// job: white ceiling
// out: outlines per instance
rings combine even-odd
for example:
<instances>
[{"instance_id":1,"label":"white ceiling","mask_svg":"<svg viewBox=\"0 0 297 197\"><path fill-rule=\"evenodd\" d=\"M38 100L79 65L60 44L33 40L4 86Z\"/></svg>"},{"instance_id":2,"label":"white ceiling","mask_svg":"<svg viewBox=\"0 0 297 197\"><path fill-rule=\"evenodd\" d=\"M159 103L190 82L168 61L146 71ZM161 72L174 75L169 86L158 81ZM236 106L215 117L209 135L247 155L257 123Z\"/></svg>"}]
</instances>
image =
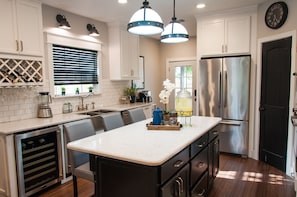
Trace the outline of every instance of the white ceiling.
<instances>
[{"instance_id":1,"label":"white ceiling","mask_svg":"<svg viewBox=\"0 0 297 197\"><path fill-rule=\"evenodd\" d=\"M128 24L130 18L142 5L143 0L126 0L129 2L126 4L119 4L117 1L119 0L41 0L42 3L73 13L90 18L100 21L105 22L119 22L122 24ZM206 13L211 12L224 10L229 9L235 9L241 7L256 5L267 0L176 0L176 8L175 10L177 19L184 19L183 25L187 28L190 36L196 36L196 21L195 16ZM173 13L173 0L148 0L149 4L155 11L159 13L165 25L169 23L172 17ZM197 9L196 6L197 3L205 3L206 7L203 9Z\"/></svg>"}]
</instances>

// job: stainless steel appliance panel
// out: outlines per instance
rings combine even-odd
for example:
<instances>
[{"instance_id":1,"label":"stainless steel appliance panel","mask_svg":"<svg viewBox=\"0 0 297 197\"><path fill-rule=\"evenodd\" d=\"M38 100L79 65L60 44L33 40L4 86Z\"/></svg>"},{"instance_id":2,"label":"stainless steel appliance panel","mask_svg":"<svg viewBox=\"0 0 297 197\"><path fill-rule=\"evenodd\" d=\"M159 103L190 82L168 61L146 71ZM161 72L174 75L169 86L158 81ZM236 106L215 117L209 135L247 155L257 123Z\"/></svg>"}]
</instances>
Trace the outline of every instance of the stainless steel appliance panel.
<instances>
[{"instance_id":1,"label":"stainless steel appliance panel","mask_svg":"<svg viewBox=\"0 0 297 197\"><path fill-rule=\"evenodd\" d=\"M19 196L21 197L30 196L54 184L59 182L62 178L61 143L61 134L60 130L58 126L55 126L46 128L43 129L30 131L25 133L15 134L15 148L16 152L17 172L18 180Z\"/></svg>"},{"instance_id":2,"label":"stainless steel appliance panel","mask_svg":"<svg viewBox=\"0 0 297 197\"><path fill-rule=\"evenodd\" d=\"M199 115L204 116L220 117L221 115L221 108L220 110L221 104L221 99L222 71L221 73L222 65L222 59L220 58L215 58L213 59L204 59L200 61L199 78Z\"/></svg>"},{"instance_id":3,"label":"stainless steel appliance panel","mask_svg":"<svg viewBox=\"0 0 297 197\"><path fill-rule=\"evenodd\" d=\"M220 142L220 152L222 152L238 154L247 156L248 154L248 122L246 121L222 121L221 124L221 128L219 136Z\"/></svg>"},{"instance_id":4,"label":"stainless steel appliance panel","mask_svg":"<svg viewBox=\"0 0 297 197\"><path fill-rule=\"evenodd\" d=\"M222 100L222 118L232 120L248 120L249 96L249 87L250 65L250 56L242 56L238 57L223 58L223 77Z\"/></svg>"},{"instance_id":5,"label":"stainless steel appliance panel","mask_svg":"<svg viewBox=\"0 0 297 197\"><path fill-rule=\"evenodd\" d=\"M212 116L221 117L223 121L236 121L232 123L228 122L228 124L223 126L220 132L220 151L225 152L246 155L248 148L248 127L249 105L249 100L250 56L237 56L231 57L207 58L200 60L199 71L199 115L204 116Z\"/></svg>"}]
</instances>

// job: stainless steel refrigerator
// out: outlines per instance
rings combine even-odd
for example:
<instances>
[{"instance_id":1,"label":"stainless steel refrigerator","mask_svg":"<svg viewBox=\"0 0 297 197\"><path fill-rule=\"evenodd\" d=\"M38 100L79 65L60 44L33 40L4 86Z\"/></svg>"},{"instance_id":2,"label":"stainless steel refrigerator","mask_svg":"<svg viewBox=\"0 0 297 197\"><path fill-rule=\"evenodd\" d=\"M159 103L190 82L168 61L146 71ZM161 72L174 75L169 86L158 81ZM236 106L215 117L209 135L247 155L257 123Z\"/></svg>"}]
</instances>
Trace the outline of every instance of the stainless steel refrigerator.
<instances>
[{"instance_id":1,"label":"stainless steel refrigerator","mask_svg":"<svg viewBox=\"0 0 297 197\"><path fill-rule=\"evenodd\" d=\"M199 115L204 116L222 117L219 139L220 139L220 151L223 152L238 154L244 156L248 156L248 135L249 99L250 65L251 60L250 56L234 56L236 57L213 58L201 59L199 66Z\"/></svg>"}]
</instances>

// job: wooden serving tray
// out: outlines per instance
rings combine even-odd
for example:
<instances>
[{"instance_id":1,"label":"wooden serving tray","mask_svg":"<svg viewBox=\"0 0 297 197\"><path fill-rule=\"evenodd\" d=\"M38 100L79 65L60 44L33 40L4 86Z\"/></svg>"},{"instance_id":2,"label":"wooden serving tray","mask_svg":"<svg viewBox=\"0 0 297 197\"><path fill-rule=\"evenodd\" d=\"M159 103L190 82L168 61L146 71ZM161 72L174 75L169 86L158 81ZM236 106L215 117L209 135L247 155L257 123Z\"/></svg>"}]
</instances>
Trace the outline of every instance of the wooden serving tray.
<instances>
[{"instance_id":1,"label":"wooden serving tray","mask_svg":"<svg viewBox=\"0 0 297 197\"><path fill-rule=\"evenodd\" d=\"M175 125L154 125L151 123L150 123L146 125L148 130L181 130L179 129L183 126L179 123L178 123Z\"/></svg>"}]
</instances>

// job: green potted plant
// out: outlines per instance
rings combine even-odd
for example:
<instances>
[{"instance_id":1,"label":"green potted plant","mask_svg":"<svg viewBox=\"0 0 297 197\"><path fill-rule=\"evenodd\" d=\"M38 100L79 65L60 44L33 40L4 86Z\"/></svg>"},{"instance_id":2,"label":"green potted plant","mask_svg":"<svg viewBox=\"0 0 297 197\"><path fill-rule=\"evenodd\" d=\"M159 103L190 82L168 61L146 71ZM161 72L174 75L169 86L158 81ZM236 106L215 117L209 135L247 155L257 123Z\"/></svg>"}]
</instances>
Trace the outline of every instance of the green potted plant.
<instances>
[{"instance_id":1,"label":"green potted plant","mask_svg":"<svg viewBox=\"0 0 297 197\"><path fill-rule=\"evenodd\" d=\"M136 100L137 88L135 87L129 87L124 90L124 95L129 96L130 100L130 103L134 103Z\"/></svg>"},{"instance_id":2,"label":"green potted plant","mask_svg":"<svg viewBox=\"0 0 297 197\"><path fill-rule=\"evenodd\" d=\"M79 88L77 87L75 91L75 94L79 94Z\"/></svg>"},{"instance_id":3,"label":"green potted plant","mask_svg":"<svg viewBox=\"0 0 297 197\"><path fill-rule=\"evenodd\" d=\"M61 93L63 97L66 93L66 88L65 87L61 87Z\"/></svg>"},{"instance_id":4,"label":"green potted plant","mask_svg":"<svg viewBox=\"0 0 297 197\"><path fill-rule=\"evenodd\" d=\"M88 88L89 92L92 92L93 90L93 86L89 86Z\"/></svg>"}]
</instances>

